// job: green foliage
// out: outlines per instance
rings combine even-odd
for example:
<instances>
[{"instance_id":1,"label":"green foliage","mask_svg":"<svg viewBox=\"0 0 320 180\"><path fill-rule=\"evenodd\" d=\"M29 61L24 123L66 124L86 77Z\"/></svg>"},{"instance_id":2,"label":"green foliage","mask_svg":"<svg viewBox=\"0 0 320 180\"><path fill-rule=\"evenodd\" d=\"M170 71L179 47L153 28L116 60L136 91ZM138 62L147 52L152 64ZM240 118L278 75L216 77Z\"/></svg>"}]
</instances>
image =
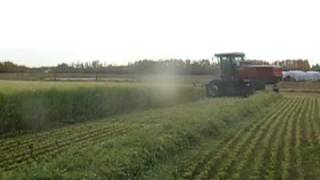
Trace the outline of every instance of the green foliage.
<instances>
[{"instance_id":1,"label":"green foliage","mask_svg":"<svg viewBox=\"0 0 320 180\"><path fill-rule=\"evenodd\" d=\"M28 67L15 64L13 62L7 61L3 61L5 62L0 62L0 73L4 73L17 72L26 72L30 69Z\"/></svg>"},{"instance_id":2,"label":"green foliage","mask_svg":"<svg viewBox=\"0 0 320 180\"><path fill-rule=\"evenodd\" d=\"M60 89L56 88L38 89L32 90L18 91L10 93L0 93L0 134L20 130L41 130L57 126L61 124L69 123L73 123L81 121L94 119L137 110L147 109L147 108L164 106L194 101L204 96L203 89L186 86L137 86L133 85L131 86L98 86Z\"/></svg>"},{"instance_id":3,"label":"green foliage","mask_svg":"<svg viewBox=\"0 0 320 180\"><path fill-rule=\"evenodd\" d=\"M70 149L57 158L49 161L48 163L43 162L39 164L35 163L21 168L5 178L20 179L120 179L139 179L145 175L143 174L161 161L169 160L173 156L190 148L197 145L203 138L217 138L222 135L224 130L253 114L263 111L267 105L279 98L275 96L267 94L260 94L247 99L242 99L238 98L233 100L223 98L170 108L152 110L142 113L138 113L121 117L121 122L127 126L140 127L133 130L124 135L113 138L107 138L92 146L82 149L75 147ZM232 118L228 117L233 114Z\"/></svg>"},{"instance_id":4,"label":"green foliage","mask_svg":"<svg viewBox=\"0 0 320 180\"><path fill-rule=\"evenodd\" d=\"M312 66L311 69L313 71L320 71L320 65L318 64L316 64Z\"/></svg>"}]
</instances>

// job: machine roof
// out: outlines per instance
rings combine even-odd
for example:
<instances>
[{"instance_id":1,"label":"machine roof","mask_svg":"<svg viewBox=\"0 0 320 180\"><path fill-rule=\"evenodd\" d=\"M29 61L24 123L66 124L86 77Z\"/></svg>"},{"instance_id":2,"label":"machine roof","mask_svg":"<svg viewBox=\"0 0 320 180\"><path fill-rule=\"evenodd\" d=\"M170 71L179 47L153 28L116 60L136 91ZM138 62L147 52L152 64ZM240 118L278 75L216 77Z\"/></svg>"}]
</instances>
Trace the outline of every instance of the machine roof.
<instances>
[{"instance_id":1,"label":"machine roof","mask_svg":"<svg viewBox=\"0 0 320 180\"><path fill-rule=\"evenodd\" d=\"M245 55L245 53L239 52L233 52L229 53L221 53L215 54L216 57L231 56L239 56L244 57Z\"/></svg>"}]
</instances>

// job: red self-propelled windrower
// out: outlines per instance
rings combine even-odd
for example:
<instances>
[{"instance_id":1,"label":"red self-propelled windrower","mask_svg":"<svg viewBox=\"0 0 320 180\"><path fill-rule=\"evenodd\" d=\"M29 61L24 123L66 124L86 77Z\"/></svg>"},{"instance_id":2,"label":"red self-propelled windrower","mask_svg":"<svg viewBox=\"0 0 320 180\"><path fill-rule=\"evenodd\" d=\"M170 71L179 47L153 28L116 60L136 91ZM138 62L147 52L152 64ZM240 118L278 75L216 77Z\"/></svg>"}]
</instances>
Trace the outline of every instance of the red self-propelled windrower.
<instances>
[{"instance_id":1,"label":"red self-propelled windrower","mask_svg":"<svg viewBox=\"0 0 320 180\"><path fill-rule=\"evenodd\" d=\"M221 74L219 79L215 79L206 84L207 96L211 97L220 96L230 96L234 95L247 96L254 93L257 90L261 90L266 88L266 84L274 84L274 91L279 91L276 85L282 78L282 71L281 67L273 65L247 65L244 58L246 54L239 52L235 52L231 53L225 53L215 54L215 55L219 62L220 66L220 70Z\"/></svg>"}]
</instances>

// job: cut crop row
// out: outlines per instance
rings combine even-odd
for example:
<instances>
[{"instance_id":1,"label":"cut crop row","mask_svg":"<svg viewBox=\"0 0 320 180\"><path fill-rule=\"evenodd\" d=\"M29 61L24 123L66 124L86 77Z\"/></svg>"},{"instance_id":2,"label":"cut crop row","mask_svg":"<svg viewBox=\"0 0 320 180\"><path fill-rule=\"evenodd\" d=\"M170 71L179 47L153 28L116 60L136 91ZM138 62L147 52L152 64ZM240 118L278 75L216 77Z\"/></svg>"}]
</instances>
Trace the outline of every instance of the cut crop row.
<instances>
[{"instance_id":1,"label":"cut crop row","mask_svg":"<svg viewBox=\"0 0 320 180\"><path fill-rule=\"evenodd\" d=\"M249 153L247 154L237 161L235 161L239 168L236 168L234 172L239 176L233 176L238 178L240 178L238 177L245 178L250 177L250 179L260 179L259 177L261 168L265 165L264 163L264 159L269 151L270 151L269 147L270 147L273 141L278 135L285 123L283 120L286 116L290 115L290 113L296 109L298 105L297 100L292 100L292 102L291 106L286 108L282 113L277 116L275 121L273 123L269 128L264 130L260 130L257 134L261 135L259 140L258 138L256 142L254 139L251 143L255 142L255 146L250 146L250 143L247 147L248 150L245 151ZM250 171L247 170L250 169ZM289 105L291 104L286 104Z\"/></svg>"},{"instance_id":2,"label":"cut crop row","mask_svg":"<svg viewBox=\"0 0 320 180\"><path fill-rule=\"evenodd\" d=\"M196 156L192 159L186 162L186 165L183 166L182 172L182 176L187 179L192 179L200 172L206 164L216 152L216 149L210 149L203 153L199 154L199 156ZM251 124L247 127L240 130L236 135L232 136L231 136L221 143L218 147L226 149L230 146L238 141L241 137L245 133L252 128L256 128L259 124L257 123L262 123L264 122L260 120L261 115L257 117L253 117ZM287 102L287 100L282 100L284 101L278 101L275 105L274 103L274 108L272 112L268 113L268 117L273 115L274 111L280 112L284 106Z\"/></svg>"},{"instance_id":3,"label":"cut crop row","mask_svg":"<svg viewBox=\"0 0 320 180\"><path fill-rule=\"evenodd\" d=\"M263 169L260 164L260 168L255 171L255 175L254 176L259 178L262 179L276 179L276 171L279 170L278 167L280 163L280 159L279 161L281 147L284 142L282 137L284 137L289 123L289 119L297 115L296 114L291 112L296 112L299 107L300 103L300 102L299 98L298 100L296 99L295 107L286 116L282 116L280 128L274 133L276 134L270 143L266 148L266 152L262 161L263 165Z\"/></svg>"},{"instance_id":4,"label":"cut crop row","mask_svg":"<svg viewBox=\"0 0 320 180\"><path fill-rule=\"evenodd\" d=\"M285 142L288 138L286 140L286 134L290 133L291 132L288 128L292 122L291 122L293 118L296 118L301 110L301 98L297 97L298 101L295 107L291 112L289 115L283 117L282 122L282 126L276 136L273 143L268 147L267 146L267 151L269 151L264 158L263 162L265 163L265 166L260 168L260 173L259 170L256 174L257 178L262 179L276 179L280 178L281 168L281 162L285 155L284 154L282 147ZM289 152L288 151L286 155L290 156Z\"/></svg>"},{"instance_id":5,"label":"cut crop row","mask_svg":"<svg viewBox=\"0 0 320 180\"><path fill-rule=\"evenodd\" d=\"M292 103L284 105L284 106L292 104L289 108L286 108L275 116L267 119L264 121L268 121L268 124L265 126L252 132L252 136L247 143L243 145L243 150L238 153L235 159L232 160L232 163L223 176L216 174L215 178L225 178L225 176L230 175L234 178L246 177L250 174L254 176L254 172L258 170L265 151L266 146L268 145L272 137L275 133L277 129L280 126L282 117L289 113L294 107L295 101L290 102ZM251 167L251 171L247 172L248 167Z\"/></svg>"},{"instance_id":6,"label":"cut crop row","mask_svg":"<svg viewBox=\"0 0 320 180\"><path fill-rule=\"evenodd\" d=\"M261 121L256 121L250 126L242 130L236 135L222 144L217 152L214 150L208 151L198 160L193 159L185 170L183 177L189 179L223 179L227 178L240 179L246 178L255 179L273 179L277 177L288 178L294 176L295 173L298 173L298 177L303 177L304 172L302 166L303 156L300 147L303 140L309 140L312 127L309 123L302 120L305 119L313 120L310 116L316 116L314 111L315 107L311 104L311 98L301 96L293 96L286 98L280 103L268 114ZM292 161L297 161L297 164L292 165ZM284 148L280 147L284 142ZM280 164L281 160L285 161Z\"/></svg>"},{"instance_id":7,"label":"cut crop row","mask_svg":"<svg viewBox=\"0 0 320 180\"><path fill-rule=\"evenodd\" d=\"M27 149L23 152L18 153L14 153L10 155L7 155L6 158L2 159L2 161L0 161L0 168L6 170L11 170L17 167L20 163L24 164L22 163L26 162L30 160L34 160L37 161L38 157L49 154L53 155L57 153L51 153L54 152L61 152L59 151L71 146L76 145L83 143L85 144L88 143L96 143L100 140L105 137L112 136L116 134L119 134L124 133L130 129L134 127L135 126L130 126L132 127L119 127L115 129L106 128L101 130L101 129L97 131L93 131L89 133L83 134L77 134L77 135L70 138L64 139L60 141L54 142L53 140L51 144L45 144L44 146L40 146L33 148Z\"/></svg>"},{"instance_id":8,"label":"cut crop row","mask_svg":"<svg viewBox=\"0 0 320 180\"><path fill-rule=\"evenodd\" d=\"M277 113L273 112L268 115L263 119L253 124L253 126L248 129L243 131L225 144L216 154L213 158L210 158L210 160L205 166L202 172L196 177L199 179L204 179L213 174L215 174L219 168L219 164L220 166L221 173L223 173L222 169L224 165L228 165L231 161L224 163L226 164L221 164L217 163L222 161L224 157L229 157L230 159L235 156L236 152L237 152L243 147L240 145L246 143L249 138L259 129L267 124L269 124L265 120L270 117L272 117L271 119L276 116L276 114L280 113L284 106L283 107L284 103L280 108L275 110L276 112Z\"/></svg>"}]
</instances>

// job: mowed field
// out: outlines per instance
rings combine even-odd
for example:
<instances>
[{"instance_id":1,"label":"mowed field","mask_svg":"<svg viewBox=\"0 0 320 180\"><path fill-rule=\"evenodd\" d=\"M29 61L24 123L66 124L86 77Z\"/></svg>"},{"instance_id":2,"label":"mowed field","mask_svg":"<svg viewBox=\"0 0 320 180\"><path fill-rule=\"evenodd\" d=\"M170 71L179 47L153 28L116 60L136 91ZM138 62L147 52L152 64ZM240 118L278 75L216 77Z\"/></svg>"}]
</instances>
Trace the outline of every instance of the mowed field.
<instances>
[{"instance_id":1,"label":"mowed field","mask_svg":"<svg viewBox=\"0 0 320 180\"><path fill-rule=\"evenodd\" d=\"M203 97L177 103L167 106L156 106L127 113L122 112L88 121L82 121L72 124L66 124L45 130L25 132L11 136L3 136L0 140L0 179L319 179L320 175L320 96L314 93L286 92L278 94L270 92L259 92L249 98L227 97L208 99ZM119 86L131 87L128 83Z\"/></svg>"},{"instance_id":2,"label":"mowed field","mask_svg":"<svg viewBox=\"0 0 320 180\"><path fill-rule=\"evenodd\" d=\"M319 134L320 122L319 106L320 100L318 96L301 94L285 94L283 98L278 103L273 105L273 108L261 118L257 119L248 126L242 129L234 135L222 142L217 149L207 150L195 156L186 167L183 177L189 179L318 179L320 174L319 157L320 153L319 148L320 138Z\"/></svg>"}]
</instances>

